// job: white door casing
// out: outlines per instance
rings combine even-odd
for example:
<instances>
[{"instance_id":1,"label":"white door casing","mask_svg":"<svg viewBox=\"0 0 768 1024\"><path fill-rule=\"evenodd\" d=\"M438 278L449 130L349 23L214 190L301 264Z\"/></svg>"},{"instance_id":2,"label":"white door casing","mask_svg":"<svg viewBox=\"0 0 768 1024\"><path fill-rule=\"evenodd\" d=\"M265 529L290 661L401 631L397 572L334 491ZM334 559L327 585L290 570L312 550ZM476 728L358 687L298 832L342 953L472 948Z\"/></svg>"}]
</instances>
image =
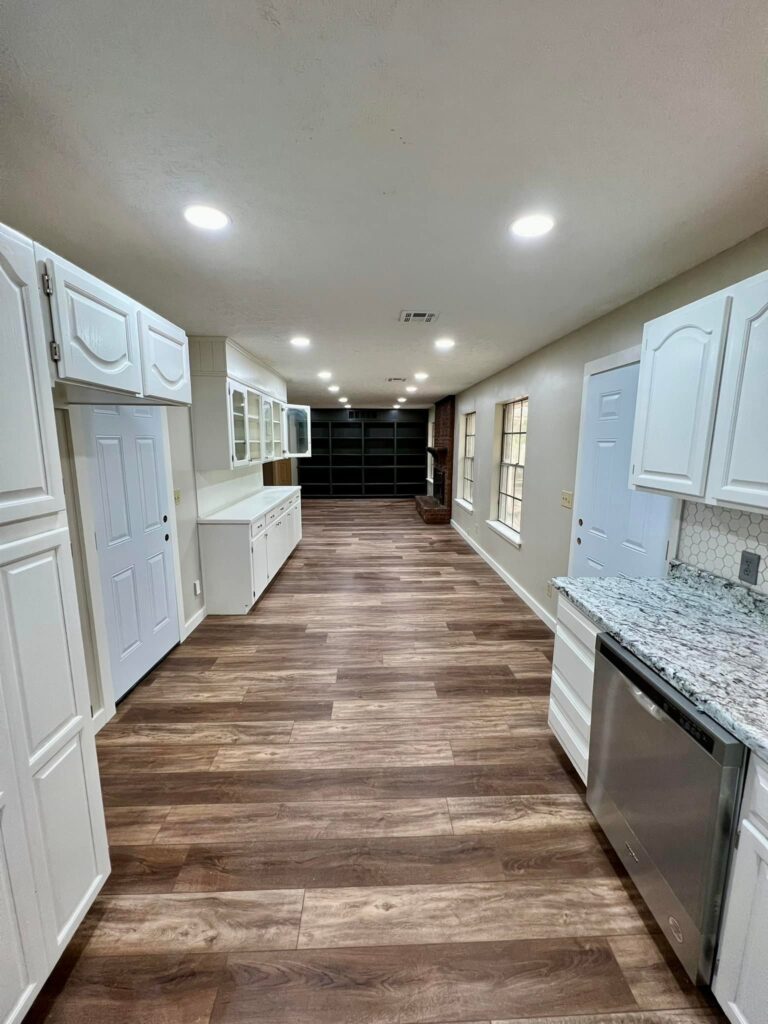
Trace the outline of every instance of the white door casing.
<instances>
[{"instance_id":1,"label":"white door casing","mask_svg":"<svg viewBox=\"0 0 768 1024\"><path fill-rule=\"evenodd\" d=\"M181 404L191 404L191 383L187 335L180 328L146 308L139 308L138 313L138 327L141 353L143 390L144 396Z\"/></svg>"},{"instance_id":2,"label":"white door casing","mask_svg":"<svg viewBox=\"0 0 768 1024\"><path fill-rule=\"evenodd\" d=\"M62 379L140 395L142 386L138 332L137 305L133 300L52 253L36 245L35 250L38 261L44 260L51 284L50 306L54 337L59 347L58 375Z\"/></svg>"},{"instance_id":3,"label":"white door casing","mask_svg":"<svg viewBox=\"0 0 768 1024\"><path fill-rule=\"evenodd\" d=\"M0 524L51 513L64 509L64 496L55 443L54 413L47 364L43 320L39 304L37 275L32 242L0 224L0 355L3 377L13 385L4 387L0 407Z\"/></svg>"},{"instance_id":4,"label":"white door casing","mask_svg":"<svg viewBox=\"0 0 768 1024\"><path fill-rule=\"evenodd\" d=\"M704 496L722 360L731 301L727 294L717 293L647 323L644 332L632 458L631 482L636 486L696 497Z\"/></svg>"},{"instance_id":5,"label":"white door casing","mask_svg":"<svg viewBox=\"0 0 768 1024\"><path fill-rule=\"evenodd\" d=\"M634 362L588 376L585 388L572 533L570 574L580 576L664 576L667 570L668 541L677 509L675 500L670 497L633 490L627 484L631 453L639 364Z\"/></svg>"},{"instance_id":6,"label":"white door casing","mask_svg":"<svg viewBox=\"0 0 768 1024\"><path fill-rule=\"evenodd\" d=\"M732 289L733 298L714 435L707 492L707 499L768 510L768 272L741 283Z\"/></svg>"},{"instance_id":7,"label":"white door casing","mask_svg":"<svg viewBox=\"0 0 768 1024\"><path fill-rule=\"evenodd\" d=\"M146 406L93 406L89 412L93 475L94 515L114 696L117 701L144 676L180 639L171 532L174 520L168 507L168 488L161 410Z\"/></svg>"},{"instance_id":8,"label":"white door casing","mask_svg":"<svg viewBox=\"0 0 768 1024\"><path fill-rule=\"evenodd\" d=\"M109 863L68 530L61 527L0 545L0 672L41 913L49 964L53 963L70 939L108 874Z\"/></svg>"}]
</instances>

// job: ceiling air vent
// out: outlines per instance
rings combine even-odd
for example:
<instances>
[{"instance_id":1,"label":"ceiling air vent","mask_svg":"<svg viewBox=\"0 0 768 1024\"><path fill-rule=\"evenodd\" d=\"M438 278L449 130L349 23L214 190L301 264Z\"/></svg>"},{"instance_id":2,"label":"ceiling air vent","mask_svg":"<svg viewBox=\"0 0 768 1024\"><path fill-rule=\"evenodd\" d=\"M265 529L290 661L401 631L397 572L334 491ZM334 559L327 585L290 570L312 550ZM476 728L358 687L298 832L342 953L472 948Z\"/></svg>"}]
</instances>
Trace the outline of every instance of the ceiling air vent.
<instances>
[{"instance_id":1,"label":"ceiling air vent","mask_svg":"<svg viewBox=\"0 0 768 1024\"><path fill-rule=\"evenodd\" d=\"M399 321L403 323L422 324L428 324L434 322L440 314L436 312L429 312L409 310L402 310L399 316Z\"/></svg>"}]
</instances>

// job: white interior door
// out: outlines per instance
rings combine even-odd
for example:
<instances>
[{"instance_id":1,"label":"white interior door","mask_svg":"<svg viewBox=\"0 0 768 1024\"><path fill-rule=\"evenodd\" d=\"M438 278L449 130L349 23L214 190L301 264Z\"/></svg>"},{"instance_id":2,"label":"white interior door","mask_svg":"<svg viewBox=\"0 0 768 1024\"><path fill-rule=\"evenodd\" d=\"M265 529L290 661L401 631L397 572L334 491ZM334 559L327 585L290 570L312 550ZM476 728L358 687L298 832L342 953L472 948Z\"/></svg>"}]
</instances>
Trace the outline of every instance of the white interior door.
<instances>
[{"instance_id":1,"label":"white interior door","mask_svg":"<svg viewBox=\"0 0 768 1024\"><path fill-rule=\"evenodd\" d=\"M171 543L172 518L168 506L168 489L163 442L161 410L152 407L114 406L93 406L89 411L89 437L93 468L94 516L115 699L122 697L180 640Z\"/></svg>"},{"instance_id":2,"label":"white interior door","mask_svg":"<svg viewBox=\"0 0 768 1024\"><path fill-rule=\"evenodd\" d=\"M667 570L667 544L676 507L675 499L665 496L645 493L629 489L628 483L639 369L638 362L591 376L587 385L582 432L579 443L579 464L571 548L571 576L664 576Z\"/></svg>"}]
</instances>

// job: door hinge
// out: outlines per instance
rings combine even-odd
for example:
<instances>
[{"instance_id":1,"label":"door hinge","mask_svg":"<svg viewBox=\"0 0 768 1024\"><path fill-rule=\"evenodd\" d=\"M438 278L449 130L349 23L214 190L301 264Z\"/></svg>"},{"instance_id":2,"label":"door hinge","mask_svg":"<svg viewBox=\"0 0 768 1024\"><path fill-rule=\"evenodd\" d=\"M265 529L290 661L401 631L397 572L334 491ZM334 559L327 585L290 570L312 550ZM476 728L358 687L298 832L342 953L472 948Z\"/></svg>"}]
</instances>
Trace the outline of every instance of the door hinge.
<instances>
[{"instance_id":1,"label":"door hinge","mask_svg":"<svg viewBox=\"0 0 768 1024\"><path fill-rule=\"evenodd\" d=\"M734 849L738 849L740 840L741 830L740 828L736 833L734 843Z\"/></svg>"},{"instance_id":2,"label":"door hinge","mask_svg":"<svg viewBox=\"0 0 768 1024\"><path fill-rule=\"evenodd\" d=\"M50 352L52 361L56 362L60 361L61 357L61 352L59 344L53 339L50 343Z\"/></svg>"},{"instance_id":3,"label":"door hinge","mask_svg":"<svg viewBox=\"0 0 768 1024\"><path fill-rule=\"evenodd\" d=\"M42 276L42 282L43 290L44 294L49 296L53 294L53 288L51 278L47 271L43 271Z\"/></svg>"}]
</instances>

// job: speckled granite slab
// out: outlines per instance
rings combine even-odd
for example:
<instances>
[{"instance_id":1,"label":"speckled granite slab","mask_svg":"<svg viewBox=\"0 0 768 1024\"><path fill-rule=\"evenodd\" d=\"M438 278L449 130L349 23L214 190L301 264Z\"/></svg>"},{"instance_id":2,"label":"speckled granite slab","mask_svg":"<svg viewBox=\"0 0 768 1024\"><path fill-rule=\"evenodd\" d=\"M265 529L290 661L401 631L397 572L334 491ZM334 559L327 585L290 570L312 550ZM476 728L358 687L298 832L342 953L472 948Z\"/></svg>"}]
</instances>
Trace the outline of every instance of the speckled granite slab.
<instances>
[{"instance_id":1,"label":"speckled granite slab","mask_svg":"<svg viewBox=\"0 0 768 1024\"><path fill-rule=\"evenodd\" d=\"M556 577L552 584L599 626L656 671L697 706L730 731L761 756L768 760L768 599L745 588L682 564L675 564L668 577L662 579L644 578Z\"/></svg>"}]
</instances>

